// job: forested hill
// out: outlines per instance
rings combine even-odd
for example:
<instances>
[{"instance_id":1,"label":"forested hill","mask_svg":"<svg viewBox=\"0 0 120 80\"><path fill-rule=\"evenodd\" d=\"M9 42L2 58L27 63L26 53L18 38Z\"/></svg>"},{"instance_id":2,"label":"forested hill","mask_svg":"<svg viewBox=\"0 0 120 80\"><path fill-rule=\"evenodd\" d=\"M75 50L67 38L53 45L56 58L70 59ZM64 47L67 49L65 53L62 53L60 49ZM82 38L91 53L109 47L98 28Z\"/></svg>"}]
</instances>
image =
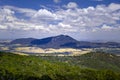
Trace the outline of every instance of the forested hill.
<instances>
[{"instance_id":1,"label":"forested hill","mask_svg":"<svg viewBox=\"0 0 120 80\"><path fill-rule=\"evenodd\" d=\"M119 70L120 72L120 58L116 56L108 54L96 53L89 53L81 56L73 57L44 57L26 56L16 55L16 54L0 52L0 80L120 80L120 75Z\"/></svg>"}]
</instances>

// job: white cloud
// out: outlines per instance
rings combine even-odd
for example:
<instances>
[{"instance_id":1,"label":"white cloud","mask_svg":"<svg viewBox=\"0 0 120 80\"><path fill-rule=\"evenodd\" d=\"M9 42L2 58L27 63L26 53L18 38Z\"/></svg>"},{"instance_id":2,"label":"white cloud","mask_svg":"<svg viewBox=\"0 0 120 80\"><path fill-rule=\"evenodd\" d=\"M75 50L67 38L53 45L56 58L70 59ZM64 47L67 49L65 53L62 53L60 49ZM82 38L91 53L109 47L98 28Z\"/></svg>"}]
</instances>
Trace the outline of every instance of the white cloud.
<instances>
[{"instance_id":1,"label":"white cloud","mask_svg":"<svg viewBox=\"0 0 120 80\"><path fill-rule=\"evenodd\" d=\"M100 28L104 30L110 30L114 28L110 26L109 26L105 24Z\"/></svg>"},{"instance_id":2,"label":"white cloud","mask_svg":"<svg viewBox=\"0 0 120 80\"><path fill-rule=\"evenodd\" d=\"M47 34L48 33L54 34L55 32L56 34L63 33L78 33L78 35L81 31L81 33L90 32L105 31L105 32L114 30L115 32L117 29L120 30L120 23L118 23L120 20L120 4L117 4L113 3L107 6L103 5L99 5L95 7L91 6L90 6L87 8L79 8L77 4L73 2L71 2L66 5L67 8L66 9L62 9L62 8L56 11L52 11L47 9L41 9L37 10L24 8L19 8L11 6L4 6L1 8L0 9L0 30L13 30L30 31L37 31L41 33L43 33L43 32ZM16 15L18 13L21 15ZM21 18L18 17L21 16ZM27 20L26 18L27 16Z\"/></svg>"},{"instance_id":3,"label":"white cloud","mask_svg":"<svg viewBox=\"0 0 120 80\"><path fill-rule=\"evenodd\" d=\"M6 30L7 28L8 27L4 25L0 25L0 30Z\"/></svg>"},{"instance_id":4,"label":"white cloud","mask_svg":"<svg viewBox=\"0 0 120 80\"><path fill-rule=\"evenodd\" d=\"M44 17L51 18L49 17L53 18L57 16L56 15L49 11L45 9L41 9L37 11L33 16L33 18L38 18L36 17L40 18L38 17L42 18L46 18Z\"/></svg>"},{"instance_id":5,"label":"white cloud","mask_svg":"<svg viewBox=\"0 0 120 80\"><path fill-rule=\"evenodd\" d=\"M58 26L65 28L70 28L72 27L68 24L59 23Z\"/></svg>"},{"instance_id":6,"label":"white cloud","mask_svg":"<svg viewBox=\"0 0 120 80\"><path fill-rule=\"evenodd\" d=\"M15 12L9 9L3 8L4 9L0 8L0 19L1 23L4 19L4 21L13 21L15 19L14 14Z\"/></svg>"},{"instance_id":7,"label":"white cloud","mask_svg":"<svg viewBox=\"0 0 120 80\"><path fill-rule=\"evenodd\" d=\"M61 13L62 15L66 15L68 17L64 17L63 22L67 24L71 24L71 26L78 27L85 27L89 29L90 27L90 29L93 28L100 26L104 24L114 25L118 24L116 20L120 20L119 17L120 19L120 12L117 11L116 13L114 10L114 12L108 8L110 7L108 6L103 5L99 5L96 7L92 7L92 6L87 8L83 8L83 9L78 8L74 10L70 9L60 12L59 11L59 15ZM118 5L120 4L115 4Z\"/></svg>"},{"instance_id":8,"label":"white cloud","mask_svg":"<svg viewBox=\"0 0 120 80\"><path fill-rule=\"evenodd\" d=\"M112 11L119 10L120 10L120 4L112 3L107 7Z\"/></svg>"},{"instance_id":9,"label":"white cloud","mask_svg":"<svg viewBox=\"0 0 120 80\"><path fill-rule=\"evenodd\" d=\"M78 7L77 3L73 2L69 2L66 7L69 8L77 8Z\"/></svg>"},{"instance_id":10,"label":"white cloud","mask_svg":"<svg viewBox=\"0 0 120 80\"><path fill-rule=\"evenodd\" d=\"M37 11L32 9L24 8L20 8L12 6L3 6L3 8L12 10L19 13L24 13L26 17L27 16L33 16Z\"/></svg>"}]
</instances>

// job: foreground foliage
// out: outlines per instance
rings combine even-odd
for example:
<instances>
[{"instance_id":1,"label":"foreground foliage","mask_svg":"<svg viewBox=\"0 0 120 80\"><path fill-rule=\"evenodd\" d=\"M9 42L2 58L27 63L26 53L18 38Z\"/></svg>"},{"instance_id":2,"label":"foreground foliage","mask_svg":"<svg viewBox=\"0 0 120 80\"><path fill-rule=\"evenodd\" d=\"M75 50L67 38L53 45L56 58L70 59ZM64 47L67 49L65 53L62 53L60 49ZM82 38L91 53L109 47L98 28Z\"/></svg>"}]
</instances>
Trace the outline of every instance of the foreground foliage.
<instances>
[{"instance_id":1,"label":"foreground foliage","mask_svg":"<svg viewBox=\"0 0 120 80\"><path fill-rule=\"evenodd\" d=\"M61 58L63 58L62 61L58 61L60 60L60 57L57 57L53 59L53 57L43 57L27 56L23 56L17 55L10 53L6 53L0 52L0 80L120 80L120 73L116 71L104 69L104 70L93 69L89 68L82 67L82 68L78 65L80 64L72 64L72 62L64 62L64 60L63 60L64 58L66 61L67 59L63 57ZM83 55L85 56L83 57L87 56L86 57L90 55ZM55 60L56 58L56 61L52 61Z\"/></svg>"}]
</instances>

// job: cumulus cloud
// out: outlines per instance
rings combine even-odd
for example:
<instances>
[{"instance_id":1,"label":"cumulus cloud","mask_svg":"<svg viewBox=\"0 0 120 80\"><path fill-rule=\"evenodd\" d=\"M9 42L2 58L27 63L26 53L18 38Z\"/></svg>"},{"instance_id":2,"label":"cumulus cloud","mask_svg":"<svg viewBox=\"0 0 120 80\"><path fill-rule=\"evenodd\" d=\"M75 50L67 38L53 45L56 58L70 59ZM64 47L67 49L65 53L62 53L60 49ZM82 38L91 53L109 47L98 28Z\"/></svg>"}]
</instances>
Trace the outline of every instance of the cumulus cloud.
<instances>
[{"instance_id":1,"label":"cumulus cloud","mask_svg":"<svg viewBox=\"0 0 120 80\"><path fill-rule=\"evenodd\" d=\"M109 26L105 24L100 28L104 30L110 30L114 28L110 26Z\"/></svg>"},{"instance_id":2,"label":"cumulus cloud","mask_svg":"<svg viewBox=\"0 0 120 80\"><path fill-rule=\"evenodd\" d=\"M42 32L47 33L57 33L55 34L62 33L77 33L79 34L81 32L89 32L106 31L104 32L111 31L120 30L120 22L119 24L120 18L120 4L112 3L111 4L107 6L103 5L97 5L96 7L90 6L86 8L79 8L77 4L74 2L70 2L66 5L66 9L62 9L62 8L58 10L54 11L53 11L46 9L41 9L37 10L24 8L20 8L11 6L4 6L0 7L0 30L14 30L31 31L38 31L42 33ZM21 18L18 17L21 16Z\"/></svg>"},{"instance_id":3,"label":"cumulus cloud","mask_svg":"<svg viewBox=\"0 0 120 80\"><path fill-rule=\"evenodd\" d=\"M120 10L120 4L111 3L108 7L111 11Z\"/></svg>"},{"instance_id":4,"label":"cumulus cloud","mask_svg":"<svg viewBox=\"0 0 120 80\"><path fill-rule=\"evenodd\" d=\"M77 3L73 2L70 2L64 7L69 8L77 8L78 7Z\"/></svg>"},{"instance_id":5,"label":"cumulus cloud","mask_svg":"<svg viewBox=\"0 0 120 80\"><path fill-rule=\"evenodd\" d=\"M15 12L9 9L4 8L0 8L0 13L1 11L0 15L0 19L1 23L3 21L11 21L15 20L14 14Z\"/></svg>"},{"instance_id":6,"label":"cumulus cloud","mask_svg":"<svg viewBox=\"0 0 120 80\"><path fill-rule=\"evenodd\" d=\"M53 13L45 9L41 9L37 11L32 17L32 18L37 19L35 18L40 19L42 19L40 18L45 19L56 18L56 14Z\"/></svg>"}]
</instances>

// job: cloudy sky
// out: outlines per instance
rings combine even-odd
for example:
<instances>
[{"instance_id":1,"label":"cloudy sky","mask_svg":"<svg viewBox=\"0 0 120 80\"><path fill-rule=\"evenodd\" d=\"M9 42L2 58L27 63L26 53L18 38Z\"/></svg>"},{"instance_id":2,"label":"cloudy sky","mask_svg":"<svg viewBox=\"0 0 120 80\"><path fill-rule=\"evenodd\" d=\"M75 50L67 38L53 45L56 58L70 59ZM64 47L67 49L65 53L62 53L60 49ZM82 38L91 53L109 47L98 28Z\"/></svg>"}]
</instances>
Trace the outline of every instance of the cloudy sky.
<instances>
[{"instance_id":1,"label":"cloudy sky","mask_svg":"<svg viewBox=\"0 0 120 80\"><path fill-rule=\"evenodd\" d=\"M116 41L120 40L120 0L0 0L0 39L8 39L25 38L29 37L38 38L42 38L50 36L53 36L61 34L69 35L78 40L101 40Z\"/></svg>"}]
</instances>

